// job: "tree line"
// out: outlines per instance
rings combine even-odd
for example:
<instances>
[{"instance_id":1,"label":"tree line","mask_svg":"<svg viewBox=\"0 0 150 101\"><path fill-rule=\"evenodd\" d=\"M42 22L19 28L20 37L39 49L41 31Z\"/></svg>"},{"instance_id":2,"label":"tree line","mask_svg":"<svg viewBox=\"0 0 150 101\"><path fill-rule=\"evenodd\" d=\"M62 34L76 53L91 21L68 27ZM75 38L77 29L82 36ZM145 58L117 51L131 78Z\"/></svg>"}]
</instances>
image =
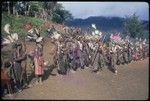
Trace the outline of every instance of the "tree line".
<instances>
[{"instance_id":1,"label":"tree line","mask_svg":"<svg viewBox=\"0 0 150 101\"><path fill-rule=\"evenodd\" d=\"M6 2L2 2L2 11L9 13L7 14L12 14L18 16L20 15L27 16L40 18L46 21L52 21L57 23L61 23L61 24L65 22L66 20L70 20L74 18L73 17L71 13L69 11L65 10L63 6L62 5L62 4L56 2L52 2L42 1L44 2L32 1L5 1Z\"/></svg>"},{"instance_id":2,"label":"tree line","mask_svg":"<svg viewBox=\"0 0 150 101\"><path fill-rule=\"evenodd\" d=\"M66 21L73 20L73 17L71 13L67 10L66 11L62 5L62 4L56 2L38 1L5 1L6 2L2 2L2 11L9 13L7 14L12 14L18 16L20 15L25 16L40 18L46 21L51 21L62 24L66 22ZM133 38L138 37L147 37L149 33L149 29L148 31L145 31L142 24L139 20L137 15L135 14L134 14L130 16L126 16L123 26L123 33L124 35L128 35ZM113 21L115 23L111 25L114 26L116 26L114 25L118 23ZM149 25L145 25L148 26L149 28ZM103 24L105 24L104 22Z\"/></svg>"}]
</instances>

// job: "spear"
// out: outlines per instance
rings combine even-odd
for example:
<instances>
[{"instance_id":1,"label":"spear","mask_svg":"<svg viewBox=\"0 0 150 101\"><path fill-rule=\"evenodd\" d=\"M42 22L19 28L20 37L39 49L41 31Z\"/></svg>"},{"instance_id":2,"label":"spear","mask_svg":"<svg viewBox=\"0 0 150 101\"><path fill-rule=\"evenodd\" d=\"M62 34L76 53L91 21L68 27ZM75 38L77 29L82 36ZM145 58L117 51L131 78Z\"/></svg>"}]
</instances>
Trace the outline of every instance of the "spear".
<instances>
[{"instance_id":1,"label":"spear","mask_svg":"<svg viewBox=\"0 0 150 101\"><path fill-rule=\"evenodd\" d=\"M96 52L94 56L93 60L91 64L93 66L95 60L97 55L100 44L100 42L99 42L97 47ZM105 35L102 41L102 44L104 40L106 35Z\"/></svg>"}]
</instances>

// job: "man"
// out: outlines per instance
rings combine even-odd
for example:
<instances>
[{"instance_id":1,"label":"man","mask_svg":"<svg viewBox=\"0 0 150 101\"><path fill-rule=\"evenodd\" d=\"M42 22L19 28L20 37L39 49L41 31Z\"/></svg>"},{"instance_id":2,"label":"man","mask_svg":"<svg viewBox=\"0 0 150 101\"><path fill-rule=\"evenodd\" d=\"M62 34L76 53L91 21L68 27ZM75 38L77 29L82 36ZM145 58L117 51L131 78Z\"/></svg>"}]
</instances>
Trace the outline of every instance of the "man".
<instances>
[{"instance_id":1,"label":"man","mask_svg":"<svg viewBox=\"0 0 150 101\"><path fill-rule=\"evenodd\" d=\"M102 55L100 55L101 53L101 49L98 47L100 47L98 43L96 43L97 49L94 54L92 60L92 66L94 66L94 68L93 72L97 72L98 75L99 73L99 69L101 68L100 65L100 59Z\"/></svg>"},{"instance_id":2,"label":"man","mask_svg":"<svg viewBox=\"0 0 150 101\"><path fill-rule=\"evenodd\" d=\"M117 58L116 53L116 46L114 44L112 47L111 45L109 50L110 54L110 64L112 69L113 69L115 74L117 74L116 61L116 56Z\"/></svg>"},{"instance_id":3,"label":"man","mask_svg":"<svg viewBox=\"0 0 150 101\"><path fill-rule=\"evenodd\" d=\"M30 28L32 29L28 30L27 38L32 41L35 41L39 38L43 38L39 36L41 35L40 34L38 30L39 29L34 28Z\"/></svg>"},{"instance_id":4,"label":"man","mask_svg":"<svg viewBox=\"0 0 150 101\"><path fill-rule=\"evenodd\" d=\"M61 74L62 75L66 75L67 73L68 64L66 63L68 63L67 50L64 42L62 41L58 41L60 42L58 46L58 50L59 48L58 52L57 57L58 55L58 64L57 65L58 67L57 72L58 70L58 75Z\"/></svg>"},{"instance_id":5,"label":"man","mask_svg":"<svg viewBox=\"0 0 150 101\"><path fill-rule=\"evenodd\" d=\"M56 46L55 61L55 62L57 66L57 69L58 75L62 74L60 75L65 75L67 73L68 65L68 56L67 51L68 51L66 47L66 43L64 39L61 37L59 37L57 41L56 39L56 44L55 42Z\"/></svg>"},{"instance_id":6,"label":"man","mask_svg":"<svg viewBox=\"0 0 150 101\"><path fill-rule=\"evenodd\" d=\"M30 86L28 86L29 84L27 76L26 67L27 69L27 56L26 49L26 45L25 44L27 43L22 42L23 51L25 55L24 61L22 61L22 65L21 63L23 69L21 77L23 84L23 88L26 88Z\"/></svg>"},{"instance_id":7,"label":"man","mask_svg":"<svg viewBox=\"0 0 150 101\"><path fill-rule=\"evenodd\" d=\"M105 60L104 56L105 58L104 53L104 48L102 44L101 43L99 51L100 55L99 60L100 69L103 69L105 66Z\"/></svg>"},{"instance_id":8,"label":"man","mask_svg":"<svg viewBox=\"0 0 150 101\"><path fill-rule=\"evenodd\" d=\"M68 57L69 66L71 71L73 72L73 64L74 66L73 62L74 64L73 58L73 54L74 56L73 51L73 43L70 39L70 41L66 43L66 45Z\"/></svg>"},{"instance_id":9,"label":"man","mask_svg":"<svg viewBox=\"0 0 150 101\"><path fill-rule=\"evenodd\" d=\"M132 59L132 47L131 49L132 45L131 44L133 43L128 43L128 63L131 63Z\"/></svg>"},{"instance_id":10,"label":"man","mask_svg":"<svg viewBox=\"0 0 150 101\"><path fill-rule=\"evenodd\" d=\"M97 43L95 40L90 39L88 44L89 48L90 53L89 51L90 54L90 57L89 58L91 59L93 55L94 57L94 53L96 49Z\"/></svg>"},{"instance_id":11,"label":"man","mask_svg":"<svg viewBox=\"0 0 150 101\"><path fill-rule=\"evenodd\" d=\"M136 54L136 61L140 59L140 47L139 43L136 47L136 52L135 50Z\"/></svg>"},{"instance_id":12,"label":"man","mask_svg":"<svg viewBox=\"0 0 150 101\"><path fill-rule=\"evenodd\" d=\"M121 63L121 64L125 64L124 57L124 53L123 55L124 51L124 47L123 49L124 46L121 46L119 47L120 49L119 55L120 53L119 58L119 59Z\"/></svg>"},{"instance_id":13,"label":"man","mask_svg":"<svg viewBox=\"0 0 150 101\"><path fill-rule=\"evenodd\" d=\"M84 60L83 47L83 42L80 38L77 42L78 42L77 45L78 56L79 58L81 70L82 68L83 70L85 65Z\"/></svg>"},{"instance_id":14,"label":"man","mask_svg":"<svg viewBox=\"0 0 150 101\"><path fill-rule=\"evenodd\" d=\"M72 60L73 64L73 70L76 71L79 66L80 68L80 59L79 48L77 40L74 40L73 47L73 62Z\"/></svg>"},{"instance_id":15,"label":"man","mask_svg":"<svg viewBox=\"0 0 150 101\"><path fill-rule=\"evenodd\" d=\"M103 54L104 58L104 62L106 64L104 64L107 69L108 67L106 67L107 65L108 66L109 62L109 52L107 44L104 44L103 49L104 47Z\"/></svg>"},{"instance_id":16,"label":"man","mask_svg":"<svg viewBox=\"0 0 150 101\"><path fill-rule=\"evenodd\" d=\"M117 60L116 64L119 65L121 64L121 49L119 48L121 48L118 44L116 47Z\"/></svg>"},{"instance_id":17,"label":"man","mask_svg":"<svg viewBox=\"0 0 150 101\"><path fill-rule=\"evenodd\" d=\"M138 49L135 43L132 49L132 56L134 61L138 60L137 59Z\"/></svg>"},{"instance_id":18,"label":"man","mask_svg":"<svg viewBox=\"0 0 150 101\"><path fill-rule=\"evenodd\" d=\"M21 91L22 87L22 78L21 80L22 76L22 73L23 69L21 63L22 65L22 60L23 62L26 57L26 55L23 51L22 48L22 44L21 43L17 43L16 45L15 43L15 51L13 55L14 61L14 68L15 74L17 85L18 90Z\"/></svg>"},{"instance_id":19,"label":"man","mask_svg":"<svg viewBox=\"0 0 150 101\"><path fill-rule=\"evenodd\" d=\"M143 44L141 40L140 43L139 50L140 56L140 60L143 60Z\"/></svg>"},{"instance_id":20,"label":"man","mask_svg":"<svg viewBox=\"0 0 150 101\"><path fill-rule=\"evenodd\" d=\"M127 64L128 64L128 50L127 43L125 43L123 47L123 53L124 63Z\"/></svg>"},{"instance_id":21,"label":"man","mask_svg":"<svg viewBox=\"0 0 150 101\"><path fill-rule=\"evenodd\" d=\"M86 68L89 67L90 63L90 52L88 44L88 42L89 41L85 40L83 42L83 55L84 61Z\"/></svg>"},{"instance_id":22,"label":"man","mask_svg":"<svg viewBox=\"0 0 150 101\"><path fill-rule=\"evenodd\" d=\"M146 58L149 57L149 44L146 43L146 51L145 56Z\"/></svg>"}]
</instances>

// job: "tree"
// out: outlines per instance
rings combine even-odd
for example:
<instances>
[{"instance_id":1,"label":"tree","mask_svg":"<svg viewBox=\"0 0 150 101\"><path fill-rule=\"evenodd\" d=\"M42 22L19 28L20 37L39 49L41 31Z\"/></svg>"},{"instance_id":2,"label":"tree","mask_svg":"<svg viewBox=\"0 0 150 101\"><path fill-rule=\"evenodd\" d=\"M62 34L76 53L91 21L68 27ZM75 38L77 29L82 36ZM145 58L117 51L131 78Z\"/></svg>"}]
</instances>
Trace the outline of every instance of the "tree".
<instances>
[{"instance_id":1,"label":"tree","mask_svg":"<svg viewBox=\"0 0 150 101\"><path fill-rule=\"evenodd\" d=\"M46 20L50 20L57 23L63 23L67 20L73 19L72 14L68 11L63 8L62 4L56 2L52 2L42 1L44 2L32 1L28 2L24 1L18 1L16 2L10 1L6 2L3 2L2 9L4 11L8 13L8 14L12 14L19 15L35 17L42 18L42 19L48 21Z\"/></svg>"},{"instance_id":2,"label":"tree","mask_svg":"<svg viewBox=\"0 0 150 101\"><path fill-rule=\"evenodd\" d=\"M73 17L71 13L63 8L62 4L57 3L55 9L55 11L53 13L54 17L53 15L52 21L59 23L63 23L67 20L69 20L73 19Z\"/></svg>"},{"instance_id":3,"label":"tree","mask_svg":"<svg viewBox=\"0 0 150 101\"><path fill-rule=\"evenodd\" d=\"M2 2L2 11L9 13L7 14L11 14L15 15L17 11L17 5L18 7L17 2L13 1L8 1L6 2Z\"/></svg>"},{"instance_id":4,"label":"tree","mask_svg":"<svg viewBox=\"0 0 150 101\"><path fill-rule=\"evenodd\" d=\"M40 9L39 4L40 3L33 1L35 2L32 1L30 2L29 3L29 16L37 17L36 16L37 12L39 12L39 7Z\"/></svg>"},{"instance_id":5,"label":"tree","mask_svg":"<svg viewBox=\"0 0 150 101\"><path fill-rule=\"evenodd\" d=\"M8 13L9 14L11 14L11 1L4 1L6 2L2 2L2 11L4 11Z\"/></svg>"},{"instance_id":6,"label":"tree","mask_svg":"<svg viewBox=\"0 0 150 101\"><path fill-rule=\"evenodd\" d=\"M45 17L47 21L48 19L49 17L49 20L52 20L53 16L53 12L54 12L56 6L56 2L43 2L42 5L43 9L43 13L44 19ZM47 18L47 16L48 16L48 17Z\"/></svg>"},{"instance_id":7,"label":"tree","mask_svg":"<svg viewBox=\"0 0 150 101\"><path fill-rule=\"evenodd\" d=\"M141 37L142 35L142 26L138 19L138 15L137 17L135 13L134 14L130 16L126 16L126 17L123 27L123 34L126 34L133 38L137 37Z\"/></svg>"}]
</instances>

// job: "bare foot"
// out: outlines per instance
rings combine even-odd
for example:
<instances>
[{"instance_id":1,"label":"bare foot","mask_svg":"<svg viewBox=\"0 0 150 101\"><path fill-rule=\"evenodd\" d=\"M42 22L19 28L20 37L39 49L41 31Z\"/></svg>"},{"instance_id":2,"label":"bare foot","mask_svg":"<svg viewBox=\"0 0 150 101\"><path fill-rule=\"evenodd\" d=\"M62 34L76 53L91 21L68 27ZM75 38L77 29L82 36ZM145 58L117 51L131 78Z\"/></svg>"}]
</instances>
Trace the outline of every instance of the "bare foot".
<instances>
[{"instance_id":1,"label":"bare foot","mask_svg":"<svg viewBox=\"0 0 150 101\"><path fill-rule=\"evenodd\" d=\"M117 75L117 70L115 70L115 75Z\"/></svg>"}]
</instances>

